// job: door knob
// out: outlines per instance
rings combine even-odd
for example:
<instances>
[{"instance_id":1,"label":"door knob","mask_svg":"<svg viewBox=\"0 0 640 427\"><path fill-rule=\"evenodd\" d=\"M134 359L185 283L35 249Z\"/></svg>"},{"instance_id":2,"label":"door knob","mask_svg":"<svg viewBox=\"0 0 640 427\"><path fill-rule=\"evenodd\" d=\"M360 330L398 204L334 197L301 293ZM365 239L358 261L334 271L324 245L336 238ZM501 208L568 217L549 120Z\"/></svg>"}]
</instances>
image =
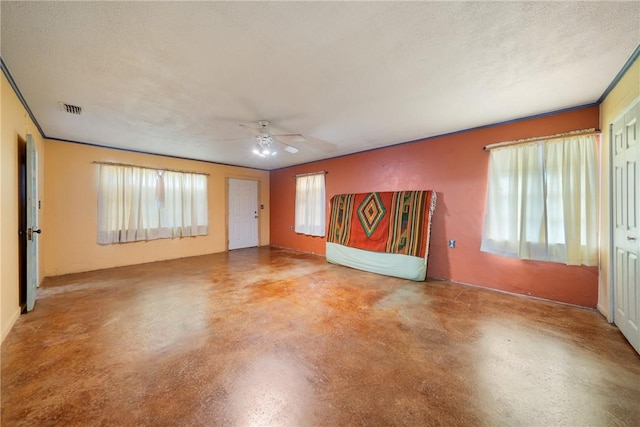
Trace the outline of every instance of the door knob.
<instances>
[{"instance_id":1,"label":"door knob","mask_svg":"<svg viewBox=\"0 0 640 427\"><path fill-rule=\"evenodd\" d=\"M630 241L635 241L636 239L636 237L631 236L627 236L627 240Z\"/></svg>"},{"instance_id":2,"label":"door knob","mask_svg":"<svg viewBox=\"0 0 640 427\"><path fill-rule=\"evenodd\" d=\"M33 238L33 233L41 234L42 230L33 228L27 228L26 233L28 242L29 240L30 242Z\"/></svg>"}]
</instances>

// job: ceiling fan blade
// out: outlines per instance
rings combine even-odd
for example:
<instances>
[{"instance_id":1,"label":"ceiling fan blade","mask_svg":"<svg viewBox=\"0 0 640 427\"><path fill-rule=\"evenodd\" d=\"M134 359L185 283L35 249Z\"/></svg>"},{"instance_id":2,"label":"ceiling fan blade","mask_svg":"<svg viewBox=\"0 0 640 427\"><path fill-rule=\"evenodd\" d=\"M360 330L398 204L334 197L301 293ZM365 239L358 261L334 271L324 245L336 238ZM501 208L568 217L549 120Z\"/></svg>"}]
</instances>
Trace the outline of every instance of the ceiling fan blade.
<instances>
[{"instance_id":1,"label":"ceiling fan blade","mask_svg":"<svg viewBox=\"0 0 640 427\"><path fill-rule=\"evenodd\" d=\"M216 139L217 142L234 142L249 141L253 141L249 138L252 138L247 136L248 137L240 138L228 138Z\"/></svg>"},{"instance_id":2,"label":"ceiling fan blade","mask_svg":"<svg viewBox=\"0 0 640 427\"><path fill-rule=\"evenodd\" d=\"M284 150L292 154L298 153L299 151L299 149L298 148L294 146L281 141L279 138L275 138L274 141L278 144L284 147Z\"/></svg>"},{"instance_id":3,"label":"ceiling fan blade","mask_svg":"<svg viewBox=\"0 0 640 427\"><path fill-rule=\"evenodd\" d=\"M258 130L250 126L240 123L239 126L249 131L254 137L258 137L262 135L262 133Z\"/></svg>"},{"instance_id":4,"label":"ceiling fan blade","mask_svg":"<svg viewBox=\"0 0 640 427\"><path fill-rule=\"evenodd\" d=\"M290 142L299 143L303 142L307 139L301 134L274 134L273 137L278 139L281 140Z\"/></svg>"},{"instance_id":5,"label":"ceiling fan blade","mask_svg":"<svg viewBox=\"0 0 640 427\"><path fill-rule=\"evenodd\" d=\"M336 152L338 148L336 144L314 137L307 136L305 141L305 145L315 150L325 153L331 153Z\"/></svg>"}]
</instances>

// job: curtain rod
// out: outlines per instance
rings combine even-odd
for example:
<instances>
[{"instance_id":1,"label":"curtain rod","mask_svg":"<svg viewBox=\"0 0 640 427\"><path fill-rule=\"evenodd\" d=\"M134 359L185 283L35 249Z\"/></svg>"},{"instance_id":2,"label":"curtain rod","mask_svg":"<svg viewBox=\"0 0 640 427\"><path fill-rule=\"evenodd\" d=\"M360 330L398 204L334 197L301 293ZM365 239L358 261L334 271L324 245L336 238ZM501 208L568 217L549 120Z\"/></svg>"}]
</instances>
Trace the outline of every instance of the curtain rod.
<instances>
[{"instance_id":1,"label":"curtain rod","mask_svg":"<svg viewBox=\"0 0 640 427\"><path fill-rule=\"evenodd\" d=\"M100 161L94 161L91 163L96 164L109 165L116 166L135 167L143 169L153 170L168 171L174 172L185 173L204 175L209 176L209 173L199 172L185 170L166 168L152 167L123 163L114 162Z\"/></svg>"},{"instance_id":2,"label":"curtain rod","mask_svg":"<svg viewBox=\"0 0 640 427\"><path fill-rule=\"evenodd\" d=\"M296 174L295 177L300 177L312 175L323 174L328 174L328 172L326 171L319 171L317 172L306 173L300 174Z\"/></svg>"},{"instance_id":3,"label":"curtain rod","mask_svg":"<svg viewBox=\"0 0 640 427\"><path fill-rule=\"evenodd\" d=\"M594 127L589 129L579 130L575 131L557 134L549 136L535 137L517 140L508 141L490 144L483 147L483 150L490 150L496 148L513 145L517 145L522 144L535 142L549 140L561 139L562 138L574 136L578 136L595 135L600 134L600 130L596 130Z\"/></svg>"}]
</instances>

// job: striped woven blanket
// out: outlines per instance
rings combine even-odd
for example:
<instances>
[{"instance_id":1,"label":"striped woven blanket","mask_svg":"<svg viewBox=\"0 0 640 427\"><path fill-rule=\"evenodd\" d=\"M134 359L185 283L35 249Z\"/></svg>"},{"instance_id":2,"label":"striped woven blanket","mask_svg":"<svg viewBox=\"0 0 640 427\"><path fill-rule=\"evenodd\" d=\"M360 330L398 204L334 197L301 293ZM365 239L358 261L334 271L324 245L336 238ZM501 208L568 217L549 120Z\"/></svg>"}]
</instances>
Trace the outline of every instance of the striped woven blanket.
<instances>
[{"instance_id":1,"label":"striped woven blanket","mask_svg":"<svg viewBox=\"0 0 640 427\"><path fill-rule=\"evenodd\" d=\"M420 257L426 257L431 217L436 201L436 193L432 191L401 191L397 192L386 192L343 194L335 195L331 200L331 214L326 241L343 245L372 251L402 254Z\"/></svg>"}]
</instances>

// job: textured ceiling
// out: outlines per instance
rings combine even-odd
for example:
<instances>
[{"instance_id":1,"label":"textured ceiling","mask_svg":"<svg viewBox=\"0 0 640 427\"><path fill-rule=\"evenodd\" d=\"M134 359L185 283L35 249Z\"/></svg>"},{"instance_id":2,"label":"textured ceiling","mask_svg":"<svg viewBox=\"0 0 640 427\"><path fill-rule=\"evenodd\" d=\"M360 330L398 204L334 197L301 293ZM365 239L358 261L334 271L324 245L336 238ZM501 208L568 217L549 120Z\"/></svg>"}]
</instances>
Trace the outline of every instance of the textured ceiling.
<instances>
[{"instance_id":1,"label":"textured ceiling","mask_svg":"<svg viewBox=\"0 0 640 427\"><path fill-rule=\"evenodd\" d=\"M640 2L188 2L1 2L1 56L46 136L132 150L267 169L277 168L596 102L640 43ZM251 125L262 119L271 121L273 133L302 133L307 141L293 143L300 151L294 155L281 150L276 157L265 159L252 155L252 137L239 123ZM60 101L83 107L80 117L61 112Z\"/></svg>"}]
</instances>

